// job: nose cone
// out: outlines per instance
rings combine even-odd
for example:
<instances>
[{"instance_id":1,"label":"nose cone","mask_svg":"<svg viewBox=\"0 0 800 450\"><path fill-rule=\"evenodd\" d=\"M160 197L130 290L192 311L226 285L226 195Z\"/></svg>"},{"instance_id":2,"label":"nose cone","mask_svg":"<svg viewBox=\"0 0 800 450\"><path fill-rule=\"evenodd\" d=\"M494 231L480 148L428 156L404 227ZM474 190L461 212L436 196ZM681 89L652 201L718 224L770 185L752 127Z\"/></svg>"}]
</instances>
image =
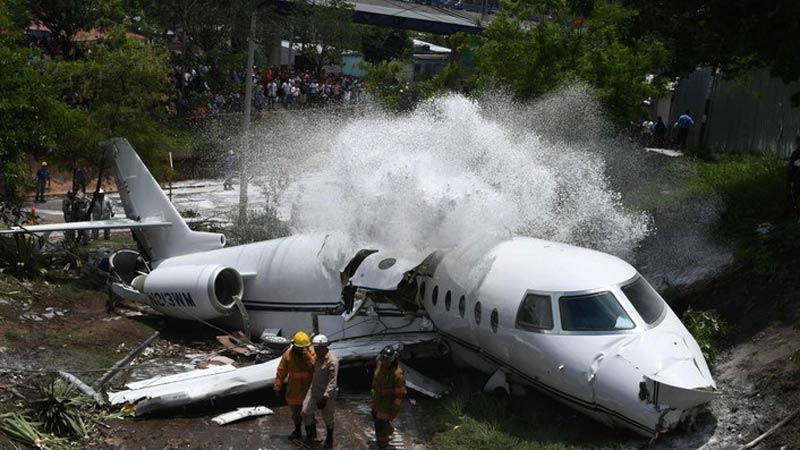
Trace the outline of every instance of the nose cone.
<instances>
[{"instance_id":1,"label":"nose cone","mask_svg":"<svg viewBox=\"0 0 800 450\"><path fill-rule=\"evenodd\" d=\"M680 330L654 329L640 335L635 339L621 346L618 353L623 358L633 363L642 370L644 375L663 383L687 389L716 388L701 350L691 335Z\"/></svg>"},{"instance_id":2,"label":"nose cone","mask_svg":"<svg viewBox=\"0 0 800 450\"><path fill-rule=\"evenodd\" d=\"M639 431L646 427L651 433L664 431L674 427L687 415L689 410L710 401L716 394L716 387L698 345L676 318L671 326L665 323L643 333L633 335L608 349L596 359L593 384L596 403L615 414L622 416L641 426Z\"/></svg>"}]
</instances>

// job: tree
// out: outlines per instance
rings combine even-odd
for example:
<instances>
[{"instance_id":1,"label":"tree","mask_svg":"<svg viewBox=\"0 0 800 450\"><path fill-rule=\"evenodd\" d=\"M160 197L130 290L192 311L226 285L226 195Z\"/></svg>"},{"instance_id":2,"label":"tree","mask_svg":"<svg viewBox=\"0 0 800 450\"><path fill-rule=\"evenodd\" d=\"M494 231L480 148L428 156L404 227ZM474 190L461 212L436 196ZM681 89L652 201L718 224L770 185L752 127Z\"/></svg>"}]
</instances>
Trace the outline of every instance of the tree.
<instances>
[{"instance_id":1,"label":"tree","mask_svg":"<svg viewBox=\"0 0 800 450\"><path fill-rule=\"evenodd\" d=\"M69 59L74 59L80 56L77 52L76 43L73 39L77 32L97 27L108 27L121 23L125 14L120 0L28 0L28 9L34 18L42 22L51 32L51 37L60 45L62 57Z\"/></svg>"},{"instance_id":2,"label":"tree","mask_svg":"<svg viewBox=\"0 0 800 450\"><path fill-rule=\"evenodd\" d=\"M38 52L21 44L24 38L21 31L13 27L10 15L5 3L0 2L0 32L0 116L0 175L2 179L0 186L3 201L13 201L18 198L20 191L31 183L25 159L27 153L44 159L63 142L73 140L82 121L79 113L57 99L55 92L46 75L45 64Z\"/></svg>"},{"instance_id":3,"label":"tree","mask_svg":"<svg viewBox=\"0 0 800 450\"><path fill-rule=\"evenodd\" d=\"M588 6L581 3L554 11L545 7L547 14L540 12L541 5L515 9L515 18L505 14L499 15L480 36L475 46L476 74L473 83L477 88L490 88L499 85L508 87L516 97L523 99L535 98L571 80L585 80L592 86L613 118L622 123L638 120L645 112L642 101L659 94L663 86L663 79L656 78L653 82L648 82L648 75L659 73L666 62L667 52L662 44L656 39L631 36L628 31L638 12L615 1L601 1ZM581 14L591 9L591 14L585 17L572 10L575 5ZM536 21L522 21L520 17L532 18Z\"/></svg>"},{"instance_id":4,"label":"tree","mask_svg":"<svg viewBox=\"0 0 800 450\"><path fill-rule=\"evenodd\" d=\"M342 51L354 47L357 43L357 37L352 24L352 5L343 0L330 0L325 5L312 2L301 1L296 3L291 15L290 24L293 41L300 44L300 52L314 67L316 74L321 74L323 66L331 64L339 64Z\"/></svg>"},{"instance_id":5,"label":"tree","mask_svg":"<svg viewBox=\"0 0 800 450\"><path fill-rule=\"evenodd\" d=\"M641 36L653 36L667 43L673 55L669 68L670 75L683 75L702 65L721 68L727 75L737 75L755 67L767 67L786 83L800 79L800 55L794 43L800 33L800 2L789 0L766 2L749 0L626 0L626 4L641 11L631 31Z\"/></svg>"},{"instance_id":6,"label":"tree","mask_svg":"<svg viewBox=\"0 0 800 450\"><path fill-rule=\"evenodd\" d=\"M60 147L61 157L80 160L84 164L95 165L99 159L96 148L99 141L113 137L124 137L128 139L148 166L156 169L156 173L163 175L165 168L163 154L170 137L163 125L166 113L165 107L171 85L169 77L168 57L164 48L146 42L126 38L124 30L119 27L110 33L107 39L100 41L88 48L84 60L59 63L53 69L53 81L62 94L86 115L88 126L84 129L83 148Z\"/></svg>"},{"instance_id":7,"label":"tree","mask_svg":"<svg viewBox=\"0 0 800 450\"><path fill-rule=\"evenodd\" d=\"M389 61L395 59L401 59L413 50L413 44L406 31L404 30L384 28L368 25L362 25L358 28L361 39L361 51L365 61L372 63L377 63L383 61Z\"/></svg>"}]
</instances>

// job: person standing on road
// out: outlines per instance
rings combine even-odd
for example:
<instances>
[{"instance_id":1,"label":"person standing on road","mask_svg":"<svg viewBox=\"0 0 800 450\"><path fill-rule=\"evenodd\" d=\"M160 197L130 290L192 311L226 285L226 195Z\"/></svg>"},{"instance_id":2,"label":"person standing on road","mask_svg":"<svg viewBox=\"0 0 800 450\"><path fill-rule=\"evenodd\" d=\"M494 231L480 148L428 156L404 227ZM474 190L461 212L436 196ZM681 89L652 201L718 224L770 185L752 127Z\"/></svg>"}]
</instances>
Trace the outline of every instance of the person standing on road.
<instances>
[{"instance_id":1,"label":"person standing on road","mask_svg":"<svg viewBox=\"0 0 800 450\"><path fill-rule=\"evenodd\" d=\"M326 438L323 445L324 449L333 449L334 417L336 400L338 392L338 370L339 364L338 360L328 349L329 342L326 336L319 334L312 339L312 343L316 356L311 386L304 401L302 413L306 430L308 443L313 444L316 437L316 428L315 411L320 410L327 429Z\"/></svg>"},{"instance_id":2,"label":"person standing on road","mask_svg":"<svg viewBox=\"0 0 800 450\"><path fill-rule=\"evenodd\" d=\"M43 161L40 167L37 171L35 176L35 180L37 184L37 189L35 199L36 202L45 202L45 196L44 198L45 189L50 187L51 182L49 173L47 169L47 162Z\"/></svg>"},{"instance_id":3,"label":"person standing on road","mask_svg":"<svg viewBox=\"0 0 800 450\"><path fill-rule=\"evenodd\" d=\"M292 338L290 348L284 352L278 366L274 384L274 391L278 398L286 383L285 394L285 399L291 411L294 425L294 432L288 437L293 440L301 439L302 411L303 403L310 386L314 369L315 357L308 334L299 330Z\"/></svg>"},{"instance_id":4,"label":"person standing on road","mask_svg":"<svg viewBox=\"0 0 800 450\"><path fill-rule=\"evenodd\" d=\"M658 116L657 121L654 126L654 142L656 146L660 148L664 146L666 134L666 126L661 116Z\"/></svg>"},{"instance_id":5,"label":"person standing on road","mask_svg":"<svg viewBox=\"0 0 800 450\"><path fill-rule=\"evenodd\" d=\"M685 113L680 116L675 123L674 126L678 130L677 143L677 148L682 149L685 147L688 137L689 129L694 125L694 121L690 115L690 110L686 110Z\"/></svg>"},{"instance_id":6,"label":"person standing on road","mask_svg":"<svg viewBox=\"0 0 800 450\"><path fill-rule=\"evenodd\" d=\"M394 431L391 423L397 416L402 406L406 392L406 385L403 372L399 365L399 350L394 344L386 347L381 351L376 366L372 386L371 395L372 399L371 406L374 423L377 446L382 449L387 447L391 436Z\"/></svg>"},{"instance_id":7,"label":"person standing on road","mask_svg":"<svg viewBox=\"0 0 800 450\"><path fill-rule=\"evenodd\" d=\"M113 204L101 187L96 198L94 207L92 209L92 221L103 220L109 220L113 215ZM99 229L95 229L91 231L91 239L95 240L99 239ZM108 228L103 229L104 240L110 240L110 229Z\"/></svg>"}]
</instances>

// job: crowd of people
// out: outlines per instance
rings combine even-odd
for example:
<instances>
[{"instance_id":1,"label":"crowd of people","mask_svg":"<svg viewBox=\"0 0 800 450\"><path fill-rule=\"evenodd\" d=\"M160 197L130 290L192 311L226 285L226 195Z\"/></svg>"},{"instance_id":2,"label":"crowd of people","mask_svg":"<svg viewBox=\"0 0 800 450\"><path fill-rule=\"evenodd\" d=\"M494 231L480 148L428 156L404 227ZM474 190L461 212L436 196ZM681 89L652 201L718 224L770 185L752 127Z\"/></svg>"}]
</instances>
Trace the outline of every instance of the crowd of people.
<instances>
[{"instance_id":1,"label":"crowd of people","mask_svg":"<svg viewBox=\"0 0 800 450\"><path fill-rule=\"evenodd\" d=\"M363 93L363 81L353 77L336 74L329 74L319 77L315 76L308 70L296 70L294 66L273 67L264 70L254 67L252 108L258 113L281 106L287 109L297 109L330 105L351 105L361 101ZM175 80L177 89L180 94L178 109L191 111L196 119L219 113L235 113L244 111L246 71L232 71L224 75L215 67L204 65L196 68L186 69L178 66L175 70ZM177 109L169 112L176 115Z\"/></svg>"},{"instance_id":2,"label":"crowd of people","mask_svg":"<svg viewBox=\"0 0 800 450\"><path fill-rule=\"evenodd\" d=\"M338 360L328 349L329 342L326 336L319 334L310 339L307 333L300 331L293 336L290 348L283 353L276 372L274 388L277 397L284 397L291 411L294 430L288 438L292 440L301 440L303 426L306 434L305 443L312 446L316 443L317 435L315 415L319 410L326 427L326 438L323 444L324 449L333 449L334 425L334 415L338 393ZM394 431L391 422L400 412L406 393L406 385L403 371L399 364L399 350L397 346L390 345L384 348L378 356L372 382L370 406L374 423L377 448L387 448L390 438Z\"/></svg>"}]
</instances>

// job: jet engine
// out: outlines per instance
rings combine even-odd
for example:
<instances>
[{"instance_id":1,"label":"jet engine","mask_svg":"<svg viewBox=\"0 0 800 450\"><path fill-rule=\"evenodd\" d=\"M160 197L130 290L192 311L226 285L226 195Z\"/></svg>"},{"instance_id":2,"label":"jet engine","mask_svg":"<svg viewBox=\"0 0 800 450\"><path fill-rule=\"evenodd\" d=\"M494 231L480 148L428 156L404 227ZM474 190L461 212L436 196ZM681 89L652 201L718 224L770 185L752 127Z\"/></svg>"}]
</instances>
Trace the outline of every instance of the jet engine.
<instances>
[{"instance_id":1,"label":"jet engine","mask_svg":"<svg viewBox=\"0 0 800 450\"><path fill-rule=\"evenodd\" d=\"M236 298L241 299L244 287L241 275L235 269L221 265L187 265L171 267L158 268L147 274L136 277L132 284L135 289L146 295L149 303L153 308L169 316L185 319L206 320L228 316L235 307Z\"/></svg>"}]
</instances>

